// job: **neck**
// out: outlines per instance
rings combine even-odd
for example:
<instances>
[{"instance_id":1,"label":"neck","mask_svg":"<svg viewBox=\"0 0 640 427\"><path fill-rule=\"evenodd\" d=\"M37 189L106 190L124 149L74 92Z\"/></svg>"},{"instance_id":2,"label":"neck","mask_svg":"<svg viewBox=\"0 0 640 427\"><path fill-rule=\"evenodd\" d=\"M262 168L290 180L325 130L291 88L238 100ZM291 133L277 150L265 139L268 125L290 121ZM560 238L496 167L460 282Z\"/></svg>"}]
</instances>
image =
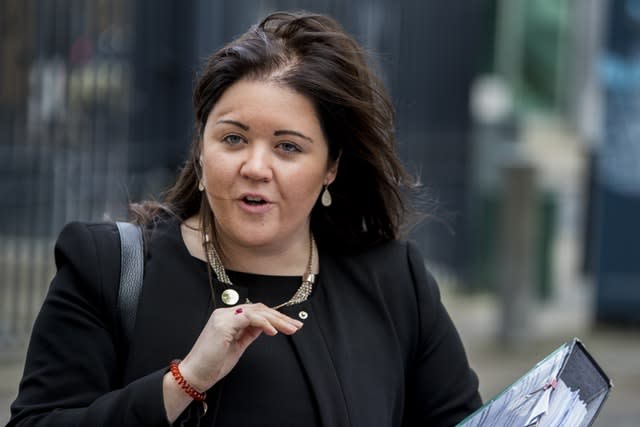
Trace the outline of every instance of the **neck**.
<instances>
[{"instance_id":1,"label":"neck","mask_svg":"<svg viewBox=\"0 0 640 427\"><path fill-rule=\"evenodd\" d=\"M226 236L218 230L217 238L223 252L219 254L225 268L229 270L268 275L279 275L300 276L306 271L309 260L310 242L310 232L302 233L300 237L291 239L278 245L269 245L259 246L243 245ZM183 240L192 255L202 260L207 261L202 244L202 233L199 227L200 222L198 218L194 217L186 220L182 227ZM317 250L314 246L312 265L312 273L318 273L318 257Z\"/></svg>"},{"instance_id":2,"label":"neck","mask_svg":"<svg viewBox=\"0 0 640 427\"><path fill-rule=\"evenodd\" d=\"M237 271L268 275L282 275L293 276L302 275L307 269L310 253L310 234L304 239L297 239L287 244L283 244L276 247L259 247L241 245L227 239L222 239L219 232L218 237L224 254L220 254L225 269ZM313 252L314 258L312 264L314 268L317 264L317 256L315 248Z\"/></svg>"}]
</instances>

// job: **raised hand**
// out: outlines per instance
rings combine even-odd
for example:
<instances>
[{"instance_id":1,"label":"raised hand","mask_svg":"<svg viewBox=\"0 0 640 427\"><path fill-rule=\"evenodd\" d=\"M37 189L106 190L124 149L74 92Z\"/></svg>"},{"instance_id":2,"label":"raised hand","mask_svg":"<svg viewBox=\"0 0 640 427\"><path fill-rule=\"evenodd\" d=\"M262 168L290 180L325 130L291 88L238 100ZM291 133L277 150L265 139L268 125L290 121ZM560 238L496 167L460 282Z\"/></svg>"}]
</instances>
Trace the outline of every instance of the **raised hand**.
<instances>
[{"instance_id":1,"label":"raised hand","mask_svg":"<svg viewBox=\"0 0 640 427\"><path fill-rule=\"evenodd\" d=\"M234 307L217 309L212 314L193 347L179 366L182 374L192 386L201 391L207 390L231 371L248 346L262 333L272 336L279 332L290 335L301 329L303 323L263 304L246 304Z\"/></svg>"}]
</instances>

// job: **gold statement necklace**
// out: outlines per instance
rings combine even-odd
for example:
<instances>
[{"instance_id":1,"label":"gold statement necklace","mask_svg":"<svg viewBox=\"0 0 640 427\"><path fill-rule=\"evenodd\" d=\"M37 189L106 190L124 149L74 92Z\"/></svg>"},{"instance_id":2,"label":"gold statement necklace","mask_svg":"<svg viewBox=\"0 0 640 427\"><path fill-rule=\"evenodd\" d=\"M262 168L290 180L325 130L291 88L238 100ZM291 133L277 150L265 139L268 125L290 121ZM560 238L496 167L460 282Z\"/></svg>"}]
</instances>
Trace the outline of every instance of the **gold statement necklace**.
<instances>
[{"instance_id":1,"label":"gold statement necklace","mask_svg":"<svg viewBox=\"0 0 640 427\"><path fill-rule=\"evenodd\" d=\"M216 250L207 233L205 236L204 244L208 262L219 281L230 286L222 292L221 297L223 303L229 306L235 305L239 300L239 293L233 287L233 285ZM315 276L312 272L312 266L315 242L312 232L310 234L309 257L305 272L302 277L302 282L300 286L289 300L271 308L278 309L284 307L294 305L306 301L312 293L315 280ZM247 297L246 303L252 303Z\"/></svg>"}]
</instances>

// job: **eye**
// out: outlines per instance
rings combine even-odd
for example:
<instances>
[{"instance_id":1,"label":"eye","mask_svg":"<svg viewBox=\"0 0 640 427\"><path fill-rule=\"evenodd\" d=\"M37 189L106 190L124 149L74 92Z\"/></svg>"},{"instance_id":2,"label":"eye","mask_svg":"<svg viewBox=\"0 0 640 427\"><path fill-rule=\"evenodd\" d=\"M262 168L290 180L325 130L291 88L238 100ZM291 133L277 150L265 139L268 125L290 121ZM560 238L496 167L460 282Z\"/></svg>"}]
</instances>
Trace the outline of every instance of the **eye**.
<instances>
[{"instance_id":1,"label":"eye","mask_svg":"<svg viewBox=\"0 0 640 427\"><path fill-rule=\"evenodd\" d=\"M243 142L244 142L244 137L243 139L240 135L234 134L228 134L223 137L222 141L227 144L232 145L237 145Z\"/></svg>"},{"instance_id":2,"label":"eye","mask_svg":"<svg viewBox=\"0 0 640 427\"><path fill-rule=\"evenodd\" d=\"M285 152L290 153L301 152L300 148L295 144L290 142L285 142L278 143L277 147L281 150Z\"/></svg>"}]
</instances>

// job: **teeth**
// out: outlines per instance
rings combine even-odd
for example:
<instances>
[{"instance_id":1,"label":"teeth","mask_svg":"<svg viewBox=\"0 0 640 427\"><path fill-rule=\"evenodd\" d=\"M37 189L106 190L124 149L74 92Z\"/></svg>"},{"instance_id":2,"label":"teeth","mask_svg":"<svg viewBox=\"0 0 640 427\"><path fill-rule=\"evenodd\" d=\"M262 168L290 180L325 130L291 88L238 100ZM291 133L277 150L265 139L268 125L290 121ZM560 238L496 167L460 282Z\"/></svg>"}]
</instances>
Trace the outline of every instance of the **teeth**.
<instances>
[{"instance_id":1,"label":"teeth","mask_svg":"<svg viewBox=\"0 0 640 427\"><path fill-rule=\"evenodd\" d=\"M246 197L245 197L247 201L254 202L260 202L263 200L260 197L248 196Z\"/></svg>"}]
</instances>

